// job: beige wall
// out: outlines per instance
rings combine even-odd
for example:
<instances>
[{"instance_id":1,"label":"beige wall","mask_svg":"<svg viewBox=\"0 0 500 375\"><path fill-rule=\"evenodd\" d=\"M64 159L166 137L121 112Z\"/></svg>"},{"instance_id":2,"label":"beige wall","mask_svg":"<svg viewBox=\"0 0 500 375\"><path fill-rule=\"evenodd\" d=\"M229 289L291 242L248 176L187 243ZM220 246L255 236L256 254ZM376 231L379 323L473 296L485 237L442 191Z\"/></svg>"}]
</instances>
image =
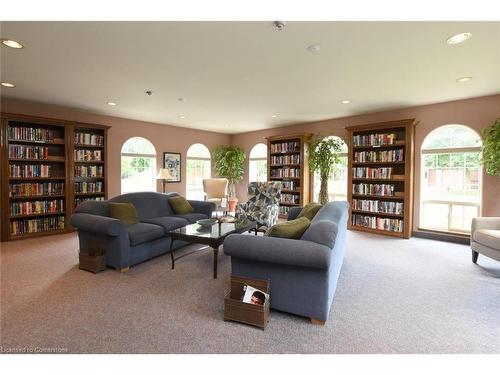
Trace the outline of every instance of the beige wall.
<instances>
[{"instance_id":1,"label":"beige wall","mask_svg":"<svg viewBox=\"0 0 500 375\"><path fill-rule=\"evenodd\" d=\"M181 183L167 183L166 187L168 191L176 191L184 195L186 188L185 182L186 172L186 153L189 146L194 143L202 143L212 150L217 144L230 144L230 135L197 130L144 122L90 113L74 109L59 106L2 98L0 110L4 112L15 113L74 121L101 124L111 126L108 135L108 167L107 171L108 193L110 198L120 194L121 190L120 163L120 154L123 143L131 137L143 137L149 140L155 147L157 154L157 169L163 166L163 152L178 152L182 154L182 160ZM158 192L162 189L160 182L157 187Z\"/></svg>"},{"instance_id":2,"label":"beige wall","mask_svg":"<svg viewBox=\"0 0 500 375\"><path fill-rule=\"evenodd\" d=\"M415 130L415 167L414 212L414 229L418 228L419 207L420 155L420 148L425 137L433 130L440 126L448 124L459 124L466 125L481 133L481 129L493 123L496 118L500 118L500 95L489 96L450 102L414 107L398 110L354 116L289 126L235 135L232 138L232 142L243 148L248 154L254 145L260 142L266 142L265 137L303 132L326 135L336 135L346 139L347 133L343 127L370 123L410 118L414 118L419 122ZM484 174L483 179L483 193L482 198L483 216L500 216L500 177L495 177ZM246 197L246 186L248 182L248 174L246 174L243 181L237 185L238 197L243 201Z\"/></svg>"}]
</instances>

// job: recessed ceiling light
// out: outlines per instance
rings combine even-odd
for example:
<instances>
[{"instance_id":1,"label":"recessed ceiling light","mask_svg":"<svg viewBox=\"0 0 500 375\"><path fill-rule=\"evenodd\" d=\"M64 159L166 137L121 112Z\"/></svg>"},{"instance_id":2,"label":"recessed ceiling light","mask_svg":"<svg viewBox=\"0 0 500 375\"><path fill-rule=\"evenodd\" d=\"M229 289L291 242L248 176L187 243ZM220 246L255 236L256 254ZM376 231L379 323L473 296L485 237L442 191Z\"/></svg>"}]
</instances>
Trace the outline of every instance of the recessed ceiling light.
<instances>
[{"instance_id":1,"label":"recessed ceiling light","mask_svg":"<svg viewBox=\"0 0 500 375\"><path fill-rule=\"evenodd\" d=\"M473 78L471 77L460 77L462 78L458 78L456 81L460 83L469 81Z\"/></svg>"},{"instance_id":2,"label":"recessed ceiling light","mask_svg":"<svg viewBox=\"0 0 500 375\"><path fill-rule=\"evenodd\" d=\"M185 117L186 116L182 115L178 117L181 119L184 119Z\"/></svg>"},{"instance_id":3,"label":"recessed ceiling light","mask_svg":"<svg viewBox=\"0 0 500 375\"><path fill-rule=\"evenodd\" d=\"M271 115L272 118L277 118L279 116L275 115Z\"/></svg>"},{"instance_id":4,"label":"recessed ceiling light","mask_svg":"<svg viewBox=\"0 0 500 375\"><path fill-rule=\"evenodd\" d=\"M13 83L7 82L1 82L0 84L5 87L12 88L16 87Z\"/></svg>"},{"instance_id":5,"label":"recessed ceiling light","mask_svg":"<svg viewBox=\"0 0 500 375\"><path fill-rule=\"evenodd\" d=\"M319 44L312 44L307 47L307 50L310 52L315 53L319 51L320 51L321 47Z\"/></svg>"},{"instance_id":6,"label":"recessed ceiling light","mask_svg":"<svg viewBox=\"0 0 500 375\"><path fill-rule=\"evenodd\" d=\"M342 102L340 103L345 104L349 104L350 102L350 100L342 100Z\"/></svg>"},{"instance_id":7,"label":"recessed ceiling light","mask_svg":"<svg viewBox=\"0 0 500 375\"><path fill-rule=\"evenodd\" d=\"M6 39L1 39L2 44L8 47L16 49L21 49L25 47L20 43L14 40Z\"/></svg>"},{"instance_id":8,"label":"recessed ceiling light","mask_svg":"<svg viewBox=\"0 0 500 375\"><path fill-rule=\"evenodd\" d=\"M114 102L108 102L106 103L110 106L115 106L118 105Z\"/></svg>"},{"instance_id":9,"label":"recessed ceiling light","mask_svg":"<svg viewBox=\"0 0 500 375\"><path fill-rule=\"evenodd\" d=\"M452 36L447 39L446 42L448 44L453 45L462 43L471 38L472 34L467 32L465 33L460 33Z\"/></svg>"}]
</instances>

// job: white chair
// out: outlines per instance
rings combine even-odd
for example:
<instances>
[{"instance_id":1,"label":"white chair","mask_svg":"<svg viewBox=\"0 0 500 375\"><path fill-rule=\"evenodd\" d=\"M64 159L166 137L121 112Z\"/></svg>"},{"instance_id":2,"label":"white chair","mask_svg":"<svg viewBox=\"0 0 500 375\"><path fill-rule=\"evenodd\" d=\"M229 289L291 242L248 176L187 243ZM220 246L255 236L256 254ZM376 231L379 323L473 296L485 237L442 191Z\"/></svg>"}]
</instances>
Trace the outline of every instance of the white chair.
<instances>
[{"instance_id":1,"label":"white chair","mask_svg":"<svg viewBox=\"0 0 500 375\"><path fill-rule=\"evenodd\" d=\"M216 210L217 212L220 208L223 212L227 206L227 201L228 197L227 193L228 185L228 179L224 178L211 178L209 179L203 179L203 186L205 197L205 201L212 202L216 204Z\"/></svg>"},{"instance_id":2,"label":"white chair","mask_svg":"<svg viewBox=\"0 0 500 375\"><path fill-rule=\"evenodd\" d=\"M494 259L500 262L500 217L481 217L479 218L473 218L471 228L471 239L472 259L473 263L477 263L479 253Z\"/></svg>"}]
</instances>

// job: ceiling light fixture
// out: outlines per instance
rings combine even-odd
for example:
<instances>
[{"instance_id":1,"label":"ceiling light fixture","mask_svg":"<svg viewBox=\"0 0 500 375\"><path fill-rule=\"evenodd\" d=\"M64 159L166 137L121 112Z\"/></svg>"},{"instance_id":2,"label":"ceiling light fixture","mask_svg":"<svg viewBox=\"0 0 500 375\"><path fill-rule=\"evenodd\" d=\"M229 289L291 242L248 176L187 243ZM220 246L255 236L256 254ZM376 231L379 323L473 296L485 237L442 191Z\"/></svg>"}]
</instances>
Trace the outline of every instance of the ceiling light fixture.
<instances>
[{"instance_id":1,"label":"ceiling light fixture","mask_svg":"<svg viewBox=\"0 0 500 375\"><path fill-rule=\"evenodd\" d=\"M350 100L342 100L342 102L340 103L345 104L349 104L350 102Z\"/></svg>"},{"instance_id":2,"label":"ceiling light fixture","mask_svg":"<svg viewBox=\"0 0 500 375\"><path fill-rule=\"evenodd\" d=\"M319 44L312 44L307 47L307 50L312 53L316 53L316 52L320 51L321 47Z\"/></svg>"},{"instance_id":3,"label":"ceiling light fixture","mask_svg":"<svg viewBox=\"0 0 500 375\"><path fill-rule=\"evenodd\" d=\"M16 87L15 84L8 82L1 82L0 84L5 87L12 88Z\"/></svg>"},{"instance_id":4,"label":"ceiling light fixture","mask_svg":"<svg viewBox=\"0 0 500 375\"><path fill-rule=\"evenodd\" d=\"M111 106L115 106L118 105L114 102L107 102L107 105Z\"/></svg>"},{"instance_id":5,"label":"ceiling light fixture","mask_svg":"<svg viewBox=\"0 0 500 375\"><path fill-rule=\"evenodd\" d=\"M24 48L24 45L14 40L8 39L1 39L2 44L8 47L16 49L20 49Z\"/></svg>"},{"instance_id":6,"label":"ceiling light fixture","mask_svg":"<svg viewBox=\"0 0 500 375\"><path fill-rule=\"evenodd\" d=\"M185 117L186 116L182 115L178 117L180 117L180 119L185 119Z\"/></svg>"},{"instance_id":7,"label":"ceiling light fixture","mask_svg":"<svg viewBox=\"0 0 500 375\"><path fill-rule=\"evenodd\" d=\"M456 81L460 83L467 82L471 80L473 78L471 77L460 77L462 78L458 78Z\"/></svg>"},{"instance_id":8,"label":"ceiling light fixture","mask_svg":"<svg viewBox=\"0 0 500 375\"><path fill-rule=\"evenodd\" d=\"M460 33L452 36L447 39L446 42L447 44L454 45L462 43L471 38L472 34L467 32L463 33Z\"/></svg>"},{"instance_id":9,"label":"ceiling light fixture","mask_svg":"<svg viewBox=\"0 0 500 375\"><path fill-rule=\"evenodd\" d=\"M272 118L277 118L279 116L275 115L271 115Z\"/></svg>"}]
</instances>

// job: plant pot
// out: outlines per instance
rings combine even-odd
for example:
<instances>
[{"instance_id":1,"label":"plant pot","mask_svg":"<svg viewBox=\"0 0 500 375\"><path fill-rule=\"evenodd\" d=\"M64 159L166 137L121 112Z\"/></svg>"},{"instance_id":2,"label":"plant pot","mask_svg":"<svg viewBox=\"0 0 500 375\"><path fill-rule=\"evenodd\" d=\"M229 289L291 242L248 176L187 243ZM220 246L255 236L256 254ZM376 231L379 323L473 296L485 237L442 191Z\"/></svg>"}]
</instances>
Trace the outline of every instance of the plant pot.
<instances>
[{"instance_id":1,"label":"plant pot","mask_svg":"<svg viewBox=\"0 0 500 375\"><path fill-rule=\"evenodd\" d=\"M237 203L238 203L238 198L234 197L228 199L228 211L231 212L235 212Z\"/></svg>"}]
</instances>

